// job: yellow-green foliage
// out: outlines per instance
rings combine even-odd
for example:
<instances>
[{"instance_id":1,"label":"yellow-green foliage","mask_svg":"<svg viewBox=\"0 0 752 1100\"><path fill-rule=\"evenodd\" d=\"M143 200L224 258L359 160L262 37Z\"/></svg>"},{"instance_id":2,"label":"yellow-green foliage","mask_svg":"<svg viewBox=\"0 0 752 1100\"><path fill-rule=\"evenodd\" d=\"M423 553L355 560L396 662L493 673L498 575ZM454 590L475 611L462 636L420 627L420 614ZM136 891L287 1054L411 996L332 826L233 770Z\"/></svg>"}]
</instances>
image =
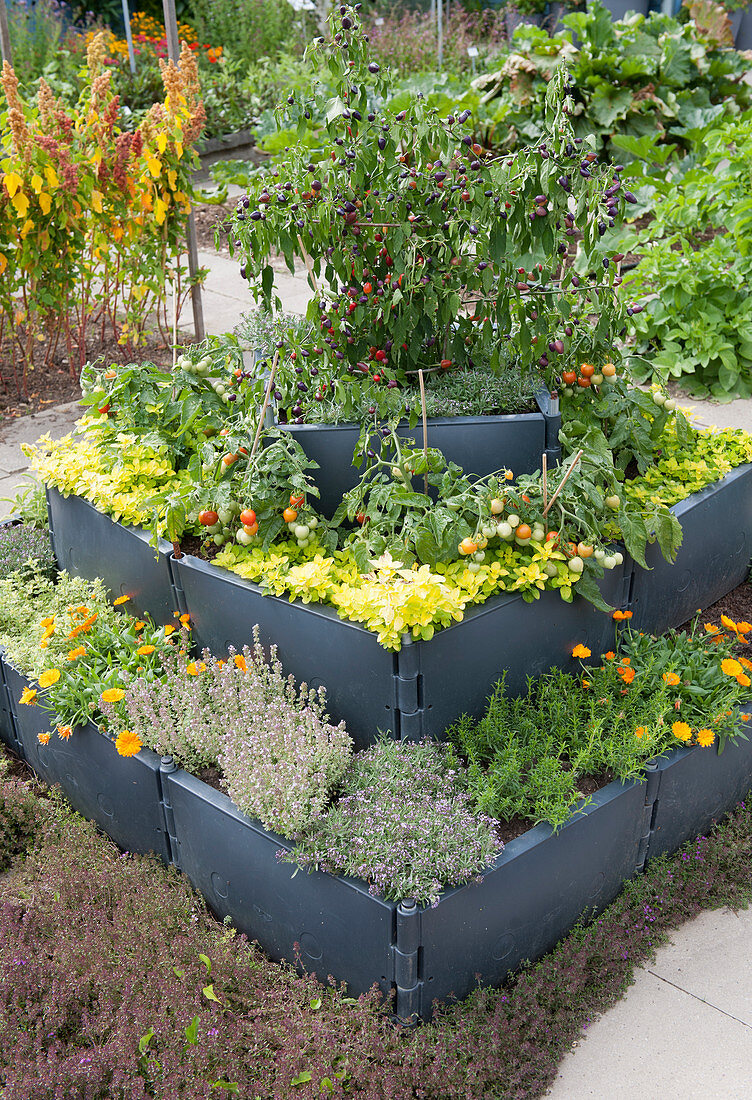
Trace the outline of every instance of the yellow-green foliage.
<instances>
[{"instance_id":1,"label":"yellow-green foliage","mask_svg":"<svg viewBox=\"0 0 752 1100\"><path fill-rule=\"evenodd\" d=\"M505 545L487 553L487 559L474 573L463 560L438 564L433 570L427 565L404 568L402 563L385 556L372 563L372 571L361 576L352 553L346 549L327 556L313 547L307 552L286 541L265 554L262 549L229 545L214 559L216 564L260 584L270 593L307 602L329 602L343 618L361 623L377 634L379 643L388 649L399 650L404 632L428 641L435 631L463 618L464 609L502 592L520 592L526 600L536 599L544 588L557 588L564 599L570 601L577 576L568 569L562 552L533 542L523 549ZM556 575L549 577L543 568L550 563L556 567Z\"/></svg>"},{"instance_id":2,"label":"yellow-green foliage","mask_svg":"<svg viewBox=\"0 0 752 1100\"><path fill-rule=\"evenodd\" d=\"M129 433L119 433L116 439L117 447L103 447L95 434L90 431L83 435L70 434L54 442L47 434L34 445L24 445L23 450L42 481L57 488L66 495L73 493L88 500L104 513L125 524L142 525L150 521L153 514L148 502L154 494L177 488L181 481L189 479L187 471L175 472L167 447L156 449ZM84 417L79 426L87 425Z\"/></svg>"}]
</instances>

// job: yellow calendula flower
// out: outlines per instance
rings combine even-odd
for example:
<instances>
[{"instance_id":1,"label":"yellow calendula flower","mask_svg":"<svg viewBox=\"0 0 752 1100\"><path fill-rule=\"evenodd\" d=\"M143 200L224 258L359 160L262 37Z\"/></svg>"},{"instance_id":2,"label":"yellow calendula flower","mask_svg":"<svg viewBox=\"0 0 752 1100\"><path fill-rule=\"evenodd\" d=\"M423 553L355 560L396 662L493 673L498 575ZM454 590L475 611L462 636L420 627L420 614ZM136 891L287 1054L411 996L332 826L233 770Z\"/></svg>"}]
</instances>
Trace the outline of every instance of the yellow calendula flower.
<instances>
[{"instance_id":1,"label":"yellow calendula flower","mask_svg":"<svg viewBox=\"0 0 752 1100\"><path fill-rule=\"evenodd\" d=\"M204 662L197 662L189 662L186 668L187 675L196 676L207 669Z\"/></svg>"},{"instance_id":2,"label":"yellow calendula flower","mask_svg":"<svg viewBox=\"0 0 752 1100\"><path fill-rule=\"evenodd\" d=\"M67 726L59 725L57 729L58 736L62 739L66 741L72 736L73 730L71 726Z\"/></svg>"},{"instance_id":3,"label":"yellow calendula flower","mask_svg":"<svg viewBox=\"0 0 752 1100\"><path fill-rule=\"evenodd\" d=\"M721 669L723 673L729 676L738 677L743 671L741 664L736 660L732 658L725 658L721 663Z\"/></svg>"},{"instance_id":4,"label":"yellow calendula flower","mask_svg":"<svg viewBox=\"0 0 752 1100\"><path fill-rule=\"evenodd\" d=\"M236 654L234 657L234 663L241 671L246 672L248 671L246 662L245 657L241 654Z\"/></svg>"},{"instance_id":5,"label":"yellow calendula flower","mask_svg":"<svg viewBox=\"0 0 752 1100\"><path fill-rule=\"evenodd\" d=\"M117 751L122 756L127 757L136 756L143 746L143 743L137 734L129 730L123 730L119 734L115 742Z\"/></svg>"},{"instance_id":6,"label":"yellow calendula flower","mask_svg":"<svg viewBox=\"0 0 752 1100\"><path fill-rule=\"evenodd\" d=\"M749 676L743 673L741 673L735 677L737 681L741 686L749 687L752 683L752 681Z\"/></svg>"},{"instance_id":7,"label":"yellow calendula flower","mask_svg":"<svg viewBox=\"0 0 752 1100\"><path fill-rule=\"evenodd\" d=\"M69 661L73 661L82 656L87 652L84 646L79 646L75 648L68 651L66 658Z\"/></svg>"},{"instance_id":8,"label":"yellow calendula flower","mask_svg":"<svg viewBox=\"0 0 752 1100\"><path fill-rule=\"evenodd\" d=\"M686 743L691 739L692 733L691 727L685 722L681 721L677 721L672 724L672 731L675 737L679 740Z\"/></svg>"},{"instance_id":9,"label":"yellow calendula flower","mask_svg":"<svg viewBox=\"0 0 752 1100\"><path fill-rule=\"evenodd\" d=\"M175 632L177 628L173 624L169 624L164 627L165 636L169 636Z\"/></svg>"},{"instance_id":10,"label":"yellow calendula flower","mask_svg":"<svg viewBox=\"0 0 752 1100\"><path fill-rule=\"evenodd\" d=\"M572 656L576 658L588 658L591 654L591 650L582 644L581 643L574 647L572 652Z\"/></svg>"},{"instance_id":11,"label":"yellow calendula flower","mask_svg":"<svg viewBox=\"0 0 752 1100\"><path fill-rule=\"evenodd\" d=\"M146 623L142 621L136 621L134 625L134 631L138 633L144 629L146 625Z\"/></svg>"},{"instance_id":12,"label":"yellow calendula flower","mask_svg":"<svg viewBox=\"0 0 752 1100\"><path fill-rule=\"evenodd\" d=\"M697 736L697 742L702 747L708 747L713 744L715 737L715 732L707 728L706 728L698 731Z\"/></svg>"},{"instance_id":13,"label":"yellow calendula flower","mask_svg":"<svg viewBox=\"0 0 752 1100\"><path fill-rule=\"evenodd\" d=\"M113 606L119 606L126 603L131 599L131 595L123 595L113 600Z\"/></svg>"},{"instance_id":14,"label":"yellow calendula flower","mask_svg":"<svg viewBox=\"0 0 752 1100\"><path fill-rule=\"evenodd\" d=\"M146 655L150 654L154 652L156 647L153 645L143 645L136 649L136 653L139 655Z\"/></svg>"},{"instance_id":15,"label":"yellow calendula flower","mask_svg":"<svg viewBox=\"0 0 752 1100\"><path fill-rule=\"evenodd\" d=\"M111 703L116 703L122 700L125 695L125 690L118 688L111 688L104 691L101 696L101 701Z\"/></svg>"},{"instance_id":16,"label":"yellow calendula flower","mask_svg":"<svg viewBox=\"0 0 752 1100\"><path fill-rule=\"evenodd\" d=\"M40 688L46 688L58 682L61 675L60 671L56 668L52 668L43 671L39 677L38 681Z\"/></svg>"},{"instance_id":17,"label":"yellow calendula flower","mask_svg":"<svg viewBox=\"0 0 752 1100\"><path fill-rule=\"evenodd\" d=\"M37 689L33 689L28 687L24 687L21 698L19 700L19 704L30 705L34 705L36 701Z\"/></svg>"}]
</instances>

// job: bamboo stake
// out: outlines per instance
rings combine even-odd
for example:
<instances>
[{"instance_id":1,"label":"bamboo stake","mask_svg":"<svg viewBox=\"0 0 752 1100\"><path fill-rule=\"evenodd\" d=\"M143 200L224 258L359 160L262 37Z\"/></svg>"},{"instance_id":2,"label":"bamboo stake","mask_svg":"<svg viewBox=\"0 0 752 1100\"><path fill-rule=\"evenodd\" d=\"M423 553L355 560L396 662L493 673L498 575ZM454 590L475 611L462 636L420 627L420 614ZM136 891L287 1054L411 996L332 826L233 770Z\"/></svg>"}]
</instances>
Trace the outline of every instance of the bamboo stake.
<instances>
[{"instance_id":1,"label":"bamboo stake","mask_svg":"<svg viewBox=\"0 0 752 1100\"><path fill-rule=\"evenodd\" d=\"M257 450L267 408L269 403L279 358L279 348L275 353L274 359L271 368L261 412L259 419L255 437L249 458L249 462L254 456Z\"/></svg>"},{"instance_id":2,"label":"bamboo stake","mask_svg":"<svg viewBox=\"0 0 752 1100\"><path fill-rule=\"evenodd\" d=\"M575 456L568 470L559 486L553 496L544 509L544 516L546 515L553 504L564 487L564 486L574 470L575 467L580 460L584 452L581 448Z\"/></svg>"},{"instance_id":3,"label":"bamboo stake","mask_svg":"<svg viewBox=\"0 0 752 1100\"><path fill-rule=\"evenodd\" d=\"M428 490L428 460L427 456L428 444L427 419L424 378L422 369L418 369L418 373L420 390L423 428L423 445L426 468L424 475L424 491L427 496Z\"/></svg>"},{"instance_id":4,"label":"bamboo stake","mask_svg":"<svg viewBox=\"0 0 752 1100\"><path fill-rule=\"evenodd\" d=\"M174 277L173 284L173 322L172 326L173 346L173 373L175 372L177 359L177 329L178 307L178 291L177 276Z\"/></svg>"},{"instance_id":5,"label":"bamboo stake","mask_svg":"<svg viewBox=\"0 0 752 1100\"><path fill-rule=\"evenodd\" d=\"M542 487L544 502L544 509L543 513L545 518L547 515L548 507L547 463L547 455L544 451L542 455ZM548 536L548 522L546 517L545 529L545 535Z\"/></svg>"}]
</instances>

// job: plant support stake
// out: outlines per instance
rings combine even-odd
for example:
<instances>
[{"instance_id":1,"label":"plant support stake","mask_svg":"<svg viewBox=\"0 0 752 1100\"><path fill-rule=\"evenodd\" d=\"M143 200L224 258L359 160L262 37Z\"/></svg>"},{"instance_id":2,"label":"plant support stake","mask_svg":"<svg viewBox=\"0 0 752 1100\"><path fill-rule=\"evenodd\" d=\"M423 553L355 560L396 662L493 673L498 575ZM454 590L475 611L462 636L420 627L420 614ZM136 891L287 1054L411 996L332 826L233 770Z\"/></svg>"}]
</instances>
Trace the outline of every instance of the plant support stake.
<instances>
[{"instance_id":1,"label":"plant support stake","mask_svg":"<svg viewBox=\"0 0 752 1100\"><path fill-rule=\"evenodd\" d=\"M428 447L427 434L427 420L426 407L425 388L422 368L418 370L421 401L423 432L423 440L424 458L426 465L426 469L424 473L424 491L427 496L428 490L428 466L427 451Z\"/></svg>"},{"instance_id":2,"label":"plant support stake","mask_svg":"<svg viewBox=\"0 0 752 1100\"><path fill-rule=\"evenodd\" d=\"M559 486L549 502L544 508L544 516L546 515L555 501L580 460L584 452L581 448L577 453L572 461L568 470Z\"/></svg>"},{"instance_id":3,"label":"plant support stake","mask_svg":"<svg viewBox=\"0 0 752 1100\"><path fill-rule=\"evenodd\" d=\"M128 0L122 0L122 6L125 30L129 59L129 63L131 74L135 75L136 70L135 59L130 21L129 5Z\"/></svg>"},{"instance_id":4,"label":"plant support stake","mask_svg":"<svg viewBox=\"0 0 752 1100\"><path fill-rule=\"evenodd\" d=\"M188 263L191 280L191 297L193 310L195 342L200 343L205 339L205 329L202 304L201 287L198 281L199 266L194 209L190 210L187 225L187 243ZM178 26L175 5L175 0L163 0L165 29L169 58L179 67L180 51L178 36Z\"/></svg>"},{"instance_id":5,"label":"plant support stake","mask_svg":"<svg viewBox=\"0 0 752 1100\"><path fill-rule=\"evenodd\" d=\"M255 437L249 458L249 462L255 455L258 445L262 429L267 408L268 407L279 358L279 350L277 350L272 364L268 381L261 413L259 419Z\"/></svg>"}]
</instances>

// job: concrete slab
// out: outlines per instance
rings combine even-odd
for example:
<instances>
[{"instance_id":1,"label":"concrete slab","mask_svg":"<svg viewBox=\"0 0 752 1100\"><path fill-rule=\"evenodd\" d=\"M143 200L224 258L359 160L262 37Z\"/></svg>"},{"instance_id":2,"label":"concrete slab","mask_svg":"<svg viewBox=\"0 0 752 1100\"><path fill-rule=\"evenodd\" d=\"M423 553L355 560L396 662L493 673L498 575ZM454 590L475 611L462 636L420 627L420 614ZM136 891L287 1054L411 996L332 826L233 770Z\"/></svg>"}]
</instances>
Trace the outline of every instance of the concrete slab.
<instances>
[{"instance_id":1,"label":"concrete slab","mask_svg":"<svg viewBox=\"0 0 752 1100\"><path fill-rule=\"evenodd\" d=\"M687 395L678 390L675 394L680 407L690 411L696 425L702 427L729 428L743 429L752 433L752 399L737 399L731 402L723 404L707 400L698 400Z\"/></svg>"},{"instance_id":2,"label":"concrete slab","mask_svg":"<svg viewBox=\"0 0 752 1100\"><path fill-rule=\"evenodd\" d=\"M735 914L728 911L707 912L688 923L673 938L672 944L661 949L658 959L649 968L650 972L697 998L724 1011L752 1028L752 909ZM750 1065L750 1081L752 1094L752 1065Z\"/></svg>"},{"instance_id":3,"label":"concrete slab","mask_svg":"<svg viewBox=\"0 0 752 1100\"><path fill-rule=\"evenodd\" d=\"M558 1077L546 1096L551 1100L672 1100L741 1100L752 1095L752 1027L669 984L647 970L639 970L635 984L620 1003L592 1025L562 1063ZM725 959L726 969L735 964Z\"/></svg>"},{"instance_id":4,"label":"concrete slab","mask_svg":"<svg viewBox=\"0 0 752 1100\"><path fill-rule=\"evenodd\" d=\"M218 335L232 331L240 321L243 314L254 308L254 303L246 281L240 277L238 260L225 255L201 250L198 255L200 266L209 268L209 273L202 292L206 333ZM290 274L284 262L275 263L276 287L285 311L304 315L312 295L305 270ZM190 308L183 312L182 332L192 332Z\"/></svg>"}]
</instances>

